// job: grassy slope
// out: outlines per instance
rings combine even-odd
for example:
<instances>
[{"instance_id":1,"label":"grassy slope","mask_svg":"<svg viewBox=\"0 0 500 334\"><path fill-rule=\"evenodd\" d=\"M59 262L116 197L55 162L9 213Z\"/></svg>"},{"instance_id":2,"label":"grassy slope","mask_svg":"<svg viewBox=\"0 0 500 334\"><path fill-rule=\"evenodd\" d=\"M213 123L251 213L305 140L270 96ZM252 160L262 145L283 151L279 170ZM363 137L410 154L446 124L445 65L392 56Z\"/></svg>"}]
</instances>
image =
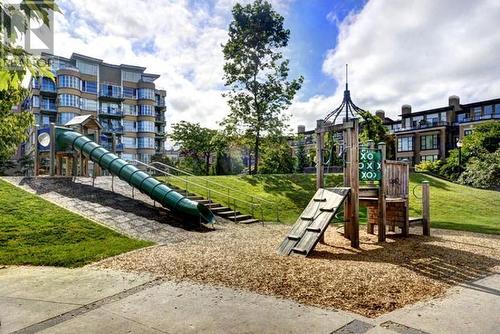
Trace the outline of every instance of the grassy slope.
<instances>
[{"instance_id":1,"label":"grassy slope","mask_svg":"<svg viewBox=\"0 0 500 334\"><path fill-rule=\"evenodd\" d=\"M74 267L149 245L150 242L131 239L62 208L0 180L0 264L23 264Z\"/></svg>"},{"instance_id":2,"label":"grassy slope","mask_svg":"<svg viewBox=\"0 0 500 334\"><path fill-rule=\"evenodd\" d=\"M410 191L416 186L415 193L420 196L420 189L419 184L424 180L430 181L431 187L431 218L433 227L491 233L500 233L500 192L481 190L459 185L421 174L416 173L411 175ZM214 176L207 178L222 185L278 203L280 207L280 220L286 223L293 223L313 195L315 188L315 175L290 174L286 175L232 176ZM410 216L421 216L421 201L410 194L411 200ZM328 175L326 183L330 186L340 185L342 181L341 175ZM263 216L268 220L276 220L276 214L274 209L266 208ZM190 186L190 190L206 197L206 190ZM212 198L226 204L226 196L212 194ZM241 203L236 205L240 211L249 211L248 207ZM203 182L204 177L190 177L189 180L195 182ZM170 180L178 185L184 185L180 180ZM366 215L365 210L361 210L361 221Z\"/></svg>"}]
</instances>

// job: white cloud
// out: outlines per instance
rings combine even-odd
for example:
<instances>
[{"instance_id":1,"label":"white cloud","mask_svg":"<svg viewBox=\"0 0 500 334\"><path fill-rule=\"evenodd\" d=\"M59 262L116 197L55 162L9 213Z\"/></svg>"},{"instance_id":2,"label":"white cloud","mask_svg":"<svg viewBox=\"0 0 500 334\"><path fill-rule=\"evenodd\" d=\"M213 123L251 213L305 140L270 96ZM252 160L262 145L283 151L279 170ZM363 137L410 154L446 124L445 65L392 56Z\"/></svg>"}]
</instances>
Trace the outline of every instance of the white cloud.
<instances>
[{"instance_id":1,"label":"white cloud","mask_svg":"<svg viewBox=\"0 0 500 334\"><path fill-rule=\"evenodd\" d=\"M113 1L91 0L60 0L59 4L65 15L56 15L55 54L68 57L74 52L101 59L109 63L123 63L147 67L148 72L162 75L156 82L158 87L167 89L167 119L169 125L182 120L199 122L204 126L215 127L229 111L227 104L221 94L223 90L223 58L221 45L227 40L227 28L231 19L231 10L236 0L193 1L183 0L168 1L162 0L127 0ZM291 0L273 0L275 10L286 11Z\"/></svg>"},{"instance_id":2,"label":"white cloud","mask_svg":"<svg viewBox=\"0 0 500 334\"><path fill-rule=\"evenodd\" d=\"M391 116L399 115L401 104L411 104L414 110L443 106L447 104L447 97L454 94L459 95L464 103L500 96L500 31L498 27L500 15L500 2L493 0L417 0L373 0L368 2L361 12L348 16L340 25L337 47L329 51L325 58L322 70L340 83L334 96L318 96L293 105L292 110L295 116L294 123L314 126L315 119L324 116L341 102L344 86L344 64L349 63L349 85L354 102L359 106L372 111L383 109Z\"/></svg>"}]
</instances>

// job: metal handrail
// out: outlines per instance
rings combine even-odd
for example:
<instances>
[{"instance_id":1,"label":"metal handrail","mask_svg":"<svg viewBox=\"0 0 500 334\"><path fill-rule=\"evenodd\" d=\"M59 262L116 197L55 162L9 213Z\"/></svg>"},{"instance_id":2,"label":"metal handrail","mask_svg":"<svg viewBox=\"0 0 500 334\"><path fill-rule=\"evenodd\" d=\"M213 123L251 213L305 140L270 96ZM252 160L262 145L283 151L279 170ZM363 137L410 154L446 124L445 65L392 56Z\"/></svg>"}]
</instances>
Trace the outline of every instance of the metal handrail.
<instances>
[{"instance_id":1,"label":"metal handrail","mask_svg":"<svg viewBox=\"0 0 500 334\"><path fill-rule=\"evenodd\" d=\"M128 160L129 163L142 165L147 168L152 169L161 173L167 176L179 179L186 184L186 191L188 191L187 183L188 184L194 185L203 189L207 190L208 195L210 198L210 194L216 193L224 196L228 196L228 205L232 205L230 201L231 199L235 205L236 201L240 202L245 203L252 208L256 206L261 208L262 212L262 205L260 204L253 203L240 199L234 197L215 190L209 188L191 181L189 181L180 177L167 172L137 160ZM232 209L235 211L237 210L234 208Z\"/></svg>"},{"instance_id":2,"label":"metal handrail","mask_svg":"<svg viewBox=\"0 0 500 334\"><path fill-rule=\"evenodd\" d=\"M229 191L233 191L231 192L236 193L252 198L250 199L254 199L270 204L275 204L275 203L256 196L249 195L245 193L220 184L211 180L206 179L202 176L195 175L186 171L177 168L157 161L153 161L149 165L157 164L167 168L172 169L179 172L189 176L193 176L201 179L208 183L210 183Z\"/></svg>"}]
</instances>

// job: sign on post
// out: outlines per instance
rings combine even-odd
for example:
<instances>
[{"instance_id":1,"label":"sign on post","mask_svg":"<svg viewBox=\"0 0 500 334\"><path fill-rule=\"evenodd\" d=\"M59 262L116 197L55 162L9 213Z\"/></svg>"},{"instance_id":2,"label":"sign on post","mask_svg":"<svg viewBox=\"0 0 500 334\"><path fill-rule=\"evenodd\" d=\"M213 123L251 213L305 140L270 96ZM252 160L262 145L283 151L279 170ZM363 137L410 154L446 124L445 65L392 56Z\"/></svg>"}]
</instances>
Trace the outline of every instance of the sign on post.
<instances>
[{"instance_id":1,"label":"sign on post","mask_svg":"<svg viewBox=\"0 0 500 334\"><path fill-rule=\"evenodd\" d=\"M372 149L360 147L359 170L359 177L361 181L377 181L381 180L381 176L382 155L381 151L377 149Z\"/></svg>"}]
</instances>

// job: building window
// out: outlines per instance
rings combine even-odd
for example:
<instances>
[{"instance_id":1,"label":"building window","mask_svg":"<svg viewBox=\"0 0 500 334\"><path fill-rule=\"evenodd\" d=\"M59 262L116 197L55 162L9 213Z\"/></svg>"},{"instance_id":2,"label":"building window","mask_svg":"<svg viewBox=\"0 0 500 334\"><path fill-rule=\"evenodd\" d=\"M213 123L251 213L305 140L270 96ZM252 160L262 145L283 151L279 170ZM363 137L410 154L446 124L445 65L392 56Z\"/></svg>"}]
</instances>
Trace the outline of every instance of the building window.
<instances>
[{"instance_id":1,"label":"building window","mask_svg":"<svg viewBox=\"0 0 500 334\"><path fill-rule=\"evenodd\" d=\"M493 105L488 105L484 106L484 113L482 114L486 115L490 115L493 114Z\"/></svg>"},{"instance_id":2,"label":"building window","mask_svg":"<svg viewBox=\"0 0 500 334\"><path fill-rule=\"evenodd\" d=\"M500 116L500 104L496 104L495 107L495 114L499 114Z\"/></svg>"},{"instance_id":3,"label":"building window","mask_svg":"<svg viewBox=\"0 0 500 334\"><path fill-rule=\"evenodd\" d=\"M139 137L138 140L138 148L154 148L154 138L146 137Z\"/></svg>"},{"instance_id":4,"label":"building window","mask_svg":"<svg viewBox=\"0 0 500 334\"><path fill-rule=\"evenodd\" d=\"M65 124L78 115L74 113L61 112L63 113L58 113L58 124L64 125Z\"/></svg>"},{"instance_id":5,"label":"building window","mask_svg":"<svg viewBox=\"0 0 500 334\"><path fill-rule=\"evenodd\" d=\"M89 63L83 62L79 60L76 60L76 65L82 74L83 73L96 76L97 74L98 69L98 65Z\"/></svg>"},{"instance_id":6,"label":"building window","mask_svg":"<svg viewBox=\"0 0 500 334\"><path fill-rule=\"evenodd\" d=\"M142 161L140 162L149 163L151 161L152 155L150 154L138 154L137 157L138 155L138 160Z\"/></svg>"},{"instance_id":7,"label":"building window","mask_svg":"<svg viewBox=\"0 0 500 334\"><path fill-rule=\"evenodd\" d=\"M60 95L59 96L59 106L72 107L80 108L80 97L70 94L62 94Z\"/></svg>"},{"instance_id":8,"label":"building window","mask_svg":"<svg viewBox=\"0 0 500 334\"><path fill-rule=\"evenodd\" d=\"M457 122L461 123L467 121L467 120L469 117L469 115L465 113L461 113L463 114L459 114L456 116Z\"/></svg>"},{"instance_id":9,"label":"building window","mask_svg":"<svg viewBox=\"0 0 500 334\"><path fill-rule=\"evenodd\" d=\"M123 111L125 115L129 115L136 116L137 114L137 106L135 105L123 104Z\"/></svg>"},{"instance_id":10,"label":"building window","mask_svg":"<svg viewBox=\"0 0 500 334\"><path fill-rule=\"evenodd\" d=\"M33 96L32 97L32 107L37 108L41 107L40 106L40 100L39 96L35 95Z\"/></svg>"},{"instance_id":11,"label":"building window","mask_svg":"<svg viewBox=\"0 0 500 334\"><path fill-rule=\"evenodd\" d=\"M67 88L72 88L80 90L80 79L74 76L66 75L59 75L58 78L58 87Z\"/></svg>"},{"instance_id":12,"label":"building window","mask_svg":"<svg viewBox=\"0 0 500 334\"><path fill-rule=\"evenodd\" d=\"M126 71L122 71L122 80L125 81L134 82L138 82L141 78L142 74L139 72Z\"/></svg>"},{"instance_id":13,"label":"building window","mask_svg":"<svg viewBox=\"0 0 500 334\"><path fill-rule=\"evenodd\" d=\"M135 154L125 153L123 153L121 157L124 160L135 160Z\"/></svg>"},{"instance_id":14,"label":"building window","mask_svg":"<svg viewBox=\"0 0 500 334\"><path fill-rule=\"evenodd\" d=\"M41 102L40 107L42 110L55 111L56 111L56 99L42 98Z\"/></svg>"},{"instance_id":15,"label":"building window","mask_svg":"<svg viewBox=\"0 0 500 334\"><path fill-rule=\"evenodd\" d=\"M438 155L423 155L425 156L421 156L421 161L428 161L433 162L438 160Z\"/></svg>"},{"instance_id":16,"label":"building window","mask_svg":"<svg viewBox=\"0 0 500 334\"><path fill-rule=\"evenodd\" d=\"M136 99L137 97L137 91L135 88L129 87L124 86L123 89L123 97L126 98Z\"/></svg>"},{"instance_id":17,"label":"building window","mask_svg":"<svg viewBox=\"0 0 500 334\"><path fill-rule=\"evenodd\" d=\"M83 98L81 100L81 109L86 110L93 111L97 111L97 107L98 105L96 100L92 100Z\"/></svg>"},{"instance_id":18,"label":"building window","mask_svg":"<svg viewBox=\"0 0 500 334\"><path fill-rule=\"evenodd\" d=\"M113 97L117 98L121 98L122 96L122 94L121 87L119 86L107 84L101 84L100 87L100 95L103 96Z\"/></svg>"},{"instance_id":19,"label":"building window","mask_svg":"<svg viewBox=\"0 0 500 334\"><path fill-rule=\"evenodd\" d=\"M438 147L438 135L436 134L432 135L428 135L422 136L420 138L420 149L422 150L426 150L437 149Z\"/></svg>"},{"instance_id":20,"label":"building window","mask_svg":"<svg viewBox=\"0 0 500 334\"><path fill-rule=\"evenodd\" d=\"M39 79L40 78L32 78L32 88L34 89L38 89L40 88ZM499 111L500 113L500 110Z\"/></svg>"},{"instance_id":21,"label":"building window","mask_svg":"<svg viewBox=\"0 0 500 334\"><path fill-rule=\"evenodd\" d=\"M475 107L471 109L471 115L473 119L480 119L481 115L481 107Z\"/></svg>"},{"instance_id":22,"label":"building window","mask_svg":"<svg viewBox=\"0 0 500 334\"><path fill-rule=\"evenodd\" d=\"M139 116L154 116L153 106L147 105L139 105Z\"/></svg>"},{"instance_id":23,"label":"building window","mask_svg":"<svg viewBox=\"0 0 500 334\"><path fill-rule=\"evenodd\" d=\"M464 136L468 136L468 135L472 134L473 130L471 129L464 129Z\"/></svg>"},{"instance_id":24,"label":"building window","mask_svg":"<svg viewBox=\"0 0 500 334\"><path fill-rule=\"evenodd\" d=\"M154 91L153 89L145 88L139 88L138 91L138 98L141 99L146 99L155 100L155 96Z\"/></svg>"},{"instance_id":25,"label":"building window","mask_svg":"<svg viewBox=\"0 0 500 334\"><path fill-rule=\"evenodd\" d=\"M154 132L154 122L148 121L139 121L138 124L138 131L141 132Z\"/></svg>"},{"instance_id":26,"label":"building window","mask_svg":"<svg viewBox=\"0 0 500 334\"><path fill-rule=\"evenodd\" d=\"M123 136L122 138L122 142L124 146L124 148L137 148L137 138L133 137L129 137Z\"/></svg>"},{"instance_id":27,"label":"building window","mask_svg":"<svg viewBox=\"0 0 500 334\"><path fill-rule=\"evenodd\" d=\"M123 120L124 131L133 132L137 132L137 122L128 120Z\"/></svg>"},{"instance_id":28,"label":"building window","mask_svg":"<svg viewBox=\"0 0 500 334\"><path fill-rule=\"evenodd\" d=\"M96 94L97 94L97 82L92 81L88 81L82 80L82 91L89 93Z\"/></svg>"},{"instance_id":29,"label":"building window","mask_svg":"<svg viewBox=\"0 0 500 334\"><path fill-rule=\"evenodd\" d=\"M54 81L48 78L44 78L46 77L42 78L41 90L44 91L55 92L56 90L56 86Z\"/></svg>"},{"instance_id":30,"label":"building window","mask_svg":"<svg viewBox=\"0 0 500 334\"><path fill-rule=\"evenodd\" d=\"M413 137L400 137L402 138L398 138L398 152L402 152L413 151L414 148Z\"/></svg>"}]
</instances>

